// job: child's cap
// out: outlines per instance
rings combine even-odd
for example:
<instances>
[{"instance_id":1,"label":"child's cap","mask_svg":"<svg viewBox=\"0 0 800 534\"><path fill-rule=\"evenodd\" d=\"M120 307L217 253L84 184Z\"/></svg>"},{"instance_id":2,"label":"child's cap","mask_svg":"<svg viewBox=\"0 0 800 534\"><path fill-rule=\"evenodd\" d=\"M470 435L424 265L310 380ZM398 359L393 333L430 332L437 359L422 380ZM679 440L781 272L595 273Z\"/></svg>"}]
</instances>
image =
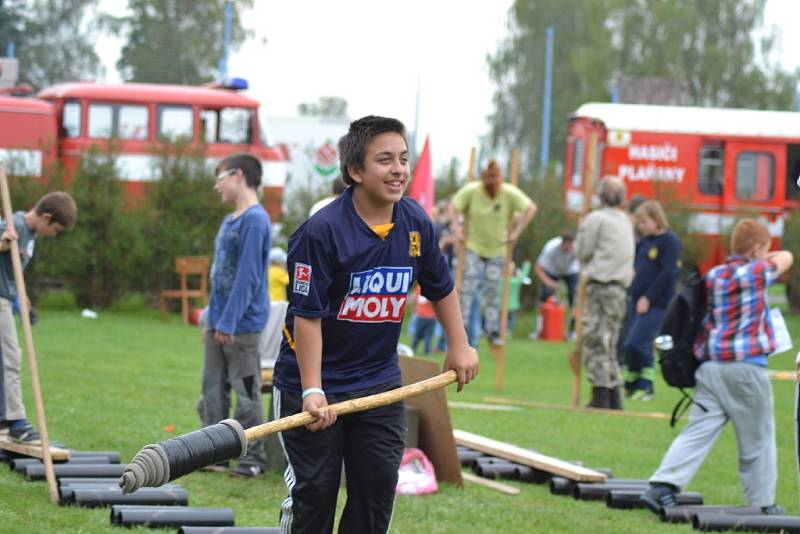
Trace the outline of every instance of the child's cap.
<instances>
[{"instance_id":1,"label":"child's cap","mask_svg":"<svg viewBox=\"0 0 800 534\"><path fill-rule=\"evenodd\" d=\"M282 248L278 247L273 247L269 253L269 263L285 263L287 260L287 254Z\"/></svg>"}]
</instances>

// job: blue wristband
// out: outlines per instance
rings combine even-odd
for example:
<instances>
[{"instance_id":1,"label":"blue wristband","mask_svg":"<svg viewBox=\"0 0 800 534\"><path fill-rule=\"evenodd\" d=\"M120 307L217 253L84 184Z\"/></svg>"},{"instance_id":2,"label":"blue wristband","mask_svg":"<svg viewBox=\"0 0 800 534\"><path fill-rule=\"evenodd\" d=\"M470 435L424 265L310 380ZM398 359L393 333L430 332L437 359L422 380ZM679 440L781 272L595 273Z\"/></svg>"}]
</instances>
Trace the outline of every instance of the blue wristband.
<instances>
[{"instance_id":1,"label":"blue wristband","mask_svg":"<svg viewBox=\"0 0 800 534\"><path fill-rule=\"evenodd\" d=\"M321 388L313 387L312 388L308 388L302 391L302 399L305 399L308 395L316 393L323 395L321 396L325 396L324 392Z\"/></svg>"}]
</instances>

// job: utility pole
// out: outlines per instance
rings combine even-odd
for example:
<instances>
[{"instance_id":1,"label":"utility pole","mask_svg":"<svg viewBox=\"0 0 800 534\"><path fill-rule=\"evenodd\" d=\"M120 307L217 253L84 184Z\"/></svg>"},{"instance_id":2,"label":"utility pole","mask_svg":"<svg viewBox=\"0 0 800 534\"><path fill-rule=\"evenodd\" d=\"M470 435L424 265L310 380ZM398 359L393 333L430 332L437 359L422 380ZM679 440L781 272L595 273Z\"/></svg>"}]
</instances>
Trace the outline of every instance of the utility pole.
<instances>
[{"instance_id":1,"label":"utility pole","mask_svg":"<svg viewBox=\"0 0 800 534\"><path fill-rule=\"evenodd\" d=\"M543 101L542 132L540 155L540 174L545 175L549 161L550 128L552 100L551 96L552 90L553 64L553 50L554 28L550 25L547 29L545 79Z\"/></svg>"},{"instance_id":2,"label":"utility pole","mask_svg":"<svg viewBox=\"0 0 800 534\"><path fill-rule=\"evenodd\" d=\"M228 62L231 40L231 32L233 12L233 0L227 0L224 9L224 24L223 47L223 53L218 64L218 77L220 82L223 82L228 76Z\"/></svg>"}]
</instances>

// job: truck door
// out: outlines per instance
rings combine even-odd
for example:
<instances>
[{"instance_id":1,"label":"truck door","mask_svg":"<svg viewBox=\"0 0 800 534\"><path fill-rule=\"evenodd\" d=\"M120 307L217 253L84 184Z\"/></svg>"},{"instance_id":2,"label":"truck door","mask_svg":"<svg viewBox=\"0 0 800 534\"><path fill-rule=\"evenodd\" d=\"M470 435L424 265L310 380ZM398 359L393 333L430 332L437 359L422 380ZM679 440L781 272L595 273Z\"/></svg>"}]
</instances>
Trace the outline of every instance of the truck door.
<instances>
[{"instance_id":1,"label":"truck door","mask_svg":"<svg viewBox=\"0 0 800 534\"><path fill-rule=\"evenodd\" d=\"M727 142L726 146L725 163L725 185L723 195L724 212L732 215L755 214L770 224L770 231L773 237L780 237L782 233L782 216L785 193L785 181L777 178L785 176L786 154L786 145L744 142Z\"/></svg>"}]
</instances>

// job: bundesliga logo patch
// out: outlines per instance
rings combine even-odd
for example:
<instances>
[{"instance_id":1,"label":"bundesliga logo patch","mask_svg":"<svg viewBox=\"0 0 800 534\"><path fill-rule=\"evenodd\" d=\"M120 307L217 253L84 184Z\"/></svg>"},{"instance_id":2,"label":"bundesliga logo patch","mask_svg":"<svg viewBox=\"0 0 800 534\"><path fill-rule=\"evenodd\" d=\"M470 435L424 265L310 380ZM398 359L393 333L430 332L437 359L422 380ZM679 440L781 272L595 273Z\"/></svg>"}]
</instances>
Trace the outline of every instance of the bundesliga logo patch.
<instances>
[{"instance_id":1,"label":"bundesliga logo patch","mask_svg":"<svg viewBox=\"0 0 800 534\"><path fill-rule=\"evenodd\" d=\"M295 263L294 272L293 292L307 296L309 295L311 275L312 270L310 265L299 263Z\"/></svg>"},{"instance_id":2,"label":"bundesliga logo patch","mask_svg":"<svg viewBox=\"0 0 800 534\"><path fill-rule=\"evenodd\" d=\"M402 322L407 297L411 284L413 271L411 267L378 267L370 270L351 274L349 290L340 307L337 318L341 320L372 323L387 322Z\"/></svg>"}]
</instances>

